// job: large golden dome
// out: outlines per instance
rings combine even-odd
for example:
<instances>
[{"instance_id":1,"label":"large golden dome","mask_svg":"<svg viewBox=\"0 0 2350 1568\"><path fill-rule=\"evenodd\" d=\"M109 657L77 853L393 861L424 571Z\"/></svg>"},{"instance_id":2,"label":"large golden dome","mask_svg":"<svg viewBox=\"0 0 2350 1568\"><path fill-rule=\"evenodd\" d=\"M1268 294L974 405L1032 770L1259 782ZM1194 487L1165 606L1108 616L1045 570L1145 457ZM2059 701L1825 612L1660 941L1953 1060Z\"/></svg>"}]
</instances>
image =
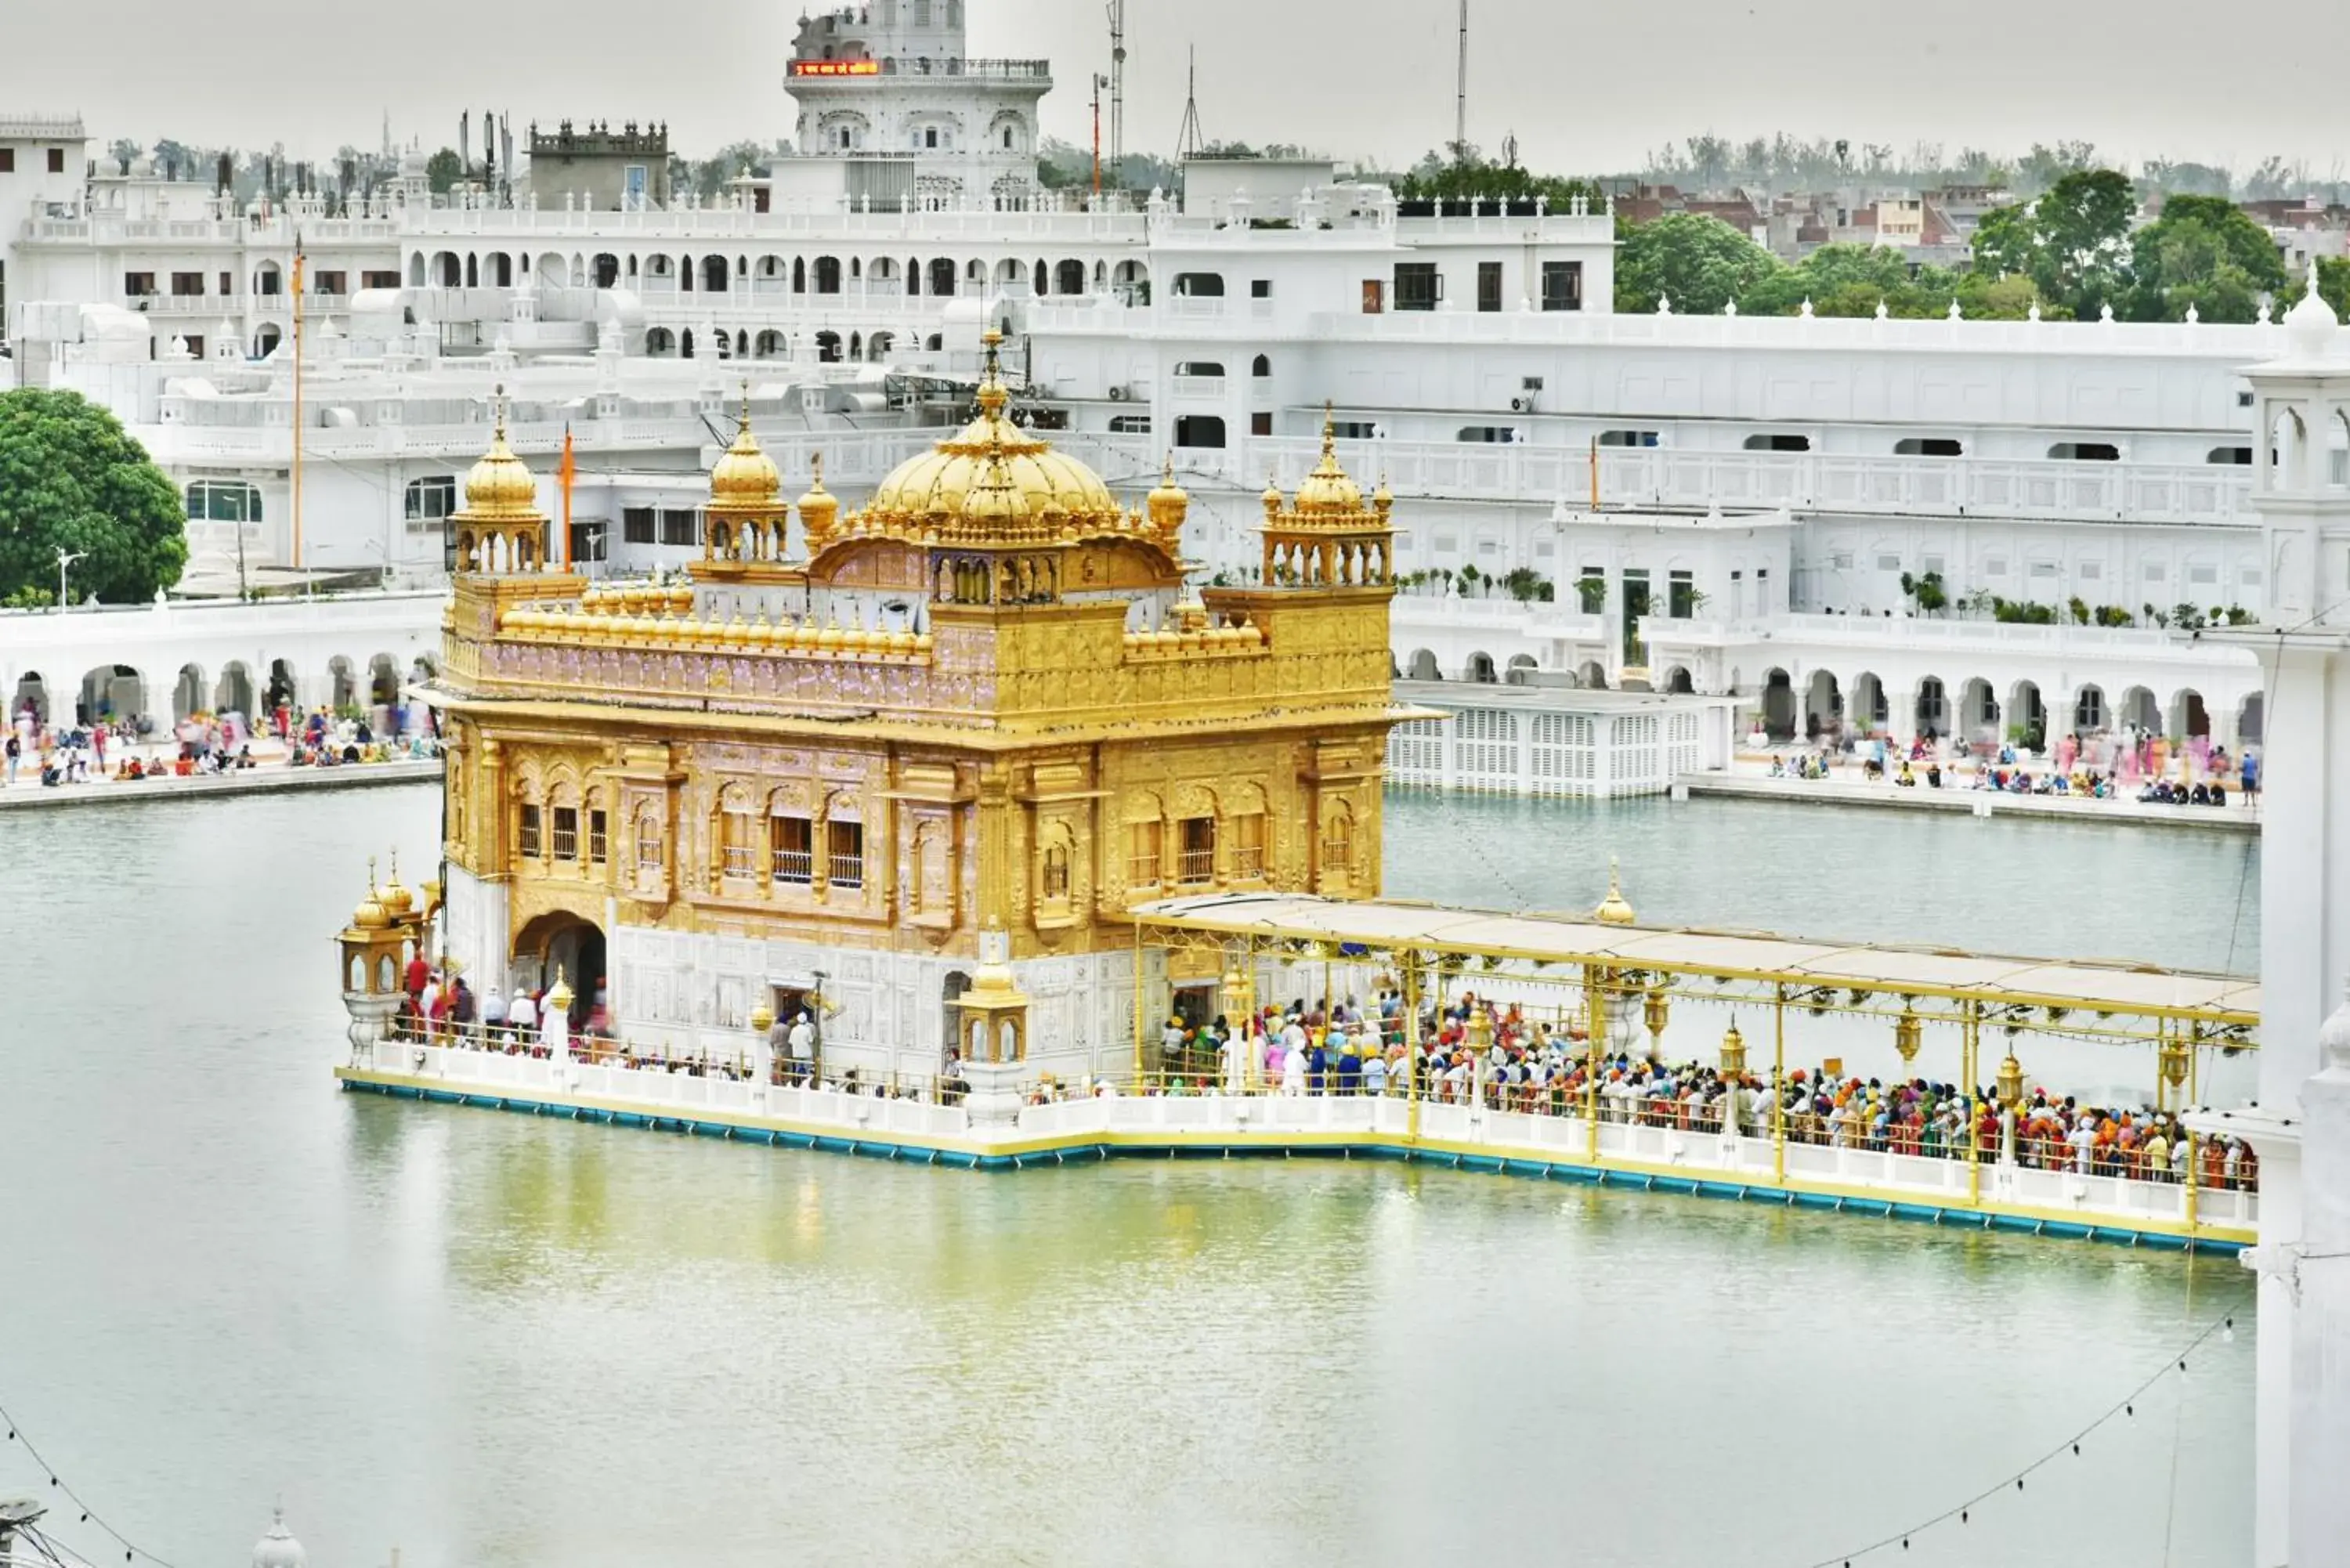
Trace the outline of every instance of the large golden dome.
<instances>
[{"instance_id":1,"label":"large golden dome","mask_svg":"<svg viewBox=\"0 0 2350 1568\"><path fill-rule=\"evenodd\" d=\"M1005 417L1010 394L1003 382L997 355L1000 333L986 334L987 370L978 391L980 415L961 431L895 469L875 491L859 519L865 531L925 535L958 543L1025 543L1120 529L1123 514L1105 482L1086 464L1056 451Z\"/></svg>"},{"instance_id":2,"label":"large golden dome","mask_svg":"<svg viewBox=\"0 0 2350 1568\"><path fill-rule=\"evenodd\" d=\"M465 483L465 514L473 521L538 519L536 480L529 468L511 451L506 438L504 408L500 405L490 451L472 467Z\"/></svg>"},{"instance_id":3,"label":"large golden dome","mask_svg":"<svg viewBox=\"0 0 2350 1568\"><path fill-rule=\"evenodd\" d=\"M735 440L714 465L711 477L709 511L722 513L772 513L781 509L782 477L773 460L760 447L751 431L747 389Z\"/></svg>"}]
</instances>

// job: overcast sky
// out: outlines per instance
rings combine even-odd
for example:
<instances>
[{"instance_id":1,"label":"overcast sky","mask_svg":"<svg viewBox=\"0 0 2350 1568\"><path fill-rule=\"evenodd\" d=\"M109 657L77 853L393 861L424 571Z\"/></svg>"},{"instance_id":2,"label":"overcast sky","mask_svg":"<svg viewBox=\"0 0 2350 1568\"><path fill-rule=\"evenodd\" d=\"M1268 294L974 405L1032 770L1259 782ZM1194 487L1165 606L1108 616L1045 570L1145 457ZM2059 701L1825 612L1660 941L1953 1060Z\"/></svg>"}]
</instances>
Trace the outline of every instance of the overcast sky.
<instances>
[{"instance_id":1,"label":"overcast sky","mask_svg":"<svg viewBox=\"0 0 2350 1568\"><path fill-rule=\"evenodd\" d=\"M2179 0L1976 0L1967 6L1898 6L1877 0L1690 0L1666 5L1471 0L1471 138L1491 149L1514 130L1527 163L1565 174L1632 170L1648 149L1707 129L1735 138L1784 130L1908 147L1918 140L2018 151L2034 140L2089 139L2109 156L2252 163L2272 151L2307 160L2314 175L2350 170L2350 119L2342 109L2350 5L2227 9ZM118 136L255 146L282 140L296 157L377 142L387 110L397 140L453 144L459 110L499 108L520 128L530 119L667 119L681 151L791 134L794 114L779 85L799 4L738 0L566 0L553 7L469 0L405 0L372 12L306 0L113 0L100 8L48 0L0 0L0 111L79 110L99 147ZM1210 139L1300 140L1338 157L1406 161L1451 135L1456 0L1129 0L1129 147L1170 151L1182 115L1186 48L1198 47L1200 113ZM1060 85L1045 103L1046 131L1080 142L1087 136L1087 79L1107 58L1103 0L970 0L972 54L1052 57Z\"/></svg>"}]
</instances>

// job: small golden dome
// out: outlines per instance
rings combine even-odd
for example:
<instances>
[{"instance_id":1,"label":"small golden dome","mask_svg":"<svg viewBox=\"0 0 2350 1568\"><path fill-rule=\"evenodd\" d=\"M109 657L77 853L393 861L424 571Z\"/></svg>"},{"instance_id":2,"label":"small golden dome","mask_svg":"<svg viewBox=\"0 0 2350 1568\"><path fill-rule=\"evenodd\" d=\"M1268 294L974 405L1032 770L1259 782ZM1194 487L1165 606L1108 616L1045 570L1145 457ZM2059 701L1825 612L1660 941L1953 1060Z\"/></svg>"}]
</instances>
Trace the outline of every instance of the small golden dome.
<instances>
[{"instance_id":1,"label":"small golden dome","mask_svg":"<svg viewBox=\"0 0 2350 1568\"><path fill-rule=\"evenodd\" d=\"M1358 485L1347 474L1336 453L1335 422L1326 408L1321 459L1296 493L1295 510L1299 513L1353 513L1362 511L1362 495Z\"/></svg>"},{"instance_id":2,"label":"small golden dome","mask_svg":"<svg viewBox=\"0 0 2350 1568\"><path fill-rule=\"evenodd\" d=\"M396 918L407 915L414 907L413 895L398 879L396 854L390 861L390 882L374 892L373 898L390 915Z\"/></svg>"},{"instance_id":3,"label":"small golden dome","mask_svg":"<svg viewBox=\"0 0 2350 1568\"><path fill-rule=\"evenodd\" d=\"M574 1000L574 993L568 984L563 968L559 965L556 982L546 993L544 1000L546 1004L559 1012L567 1010Z\"/></svg>"},{"instance_id":4,"label":"small golden dome","mask_svg":"<svg viewBox=\"0 0 2350 1568\"><path fill-rule=\"evenodd\" d=\"M369 930L385 929L392 922L389 913L374 897L370 896L357 906L352 919L353 926L358 929Z\"/></svg>"},{"instance_id":5,"label":"small golden dome","mask_svg":"<svg viewBox=\"0 0 2350 1568\"><path fill-rule=\"evenodd\" d=\"M1145 497L1148 517L1162 535L1170 539L1179 534L1188 514L1189 498L1187 493L1174 483L1171 451L1164 460L1160 483Z\"/></svg>"},{"instance_id":6,"label":"small golden dome","mask_svg":"<svg viewBox=\"0 0 2350 1568\"><path fill-rule=\"evenodd\" d=\"M1594 913L1594 918L1601 923L1622 926L1637 924L1637 918L1632 908L1622 895L1617 869L1611 859L1610 880L1607 894Z\"/></svg>"},{"instance_id":7,"label":"small golden dome","mask_svg":"<svg viewBox=\"0 0 2350 1568\"><path fill-rule=\"evenodd\" d=\"M973 996L1000 997L1013 993L1015 990L1014 976L1008 965L997 962L983 963L975 969L967 994Z\"/></svg>"},{"instance_id":8,"label":"small golden dome","mask_svg":"<svg viewBox=\"0 0 2350 1568\"><path fill-rule=\"evenodd\" d=\"M711 477L709 511L714 514L773 514L780 509L782 477L773 460L761 449L751 430L748 389L746 382L738 431L733 442L713 467Z\"/></svg>"},{"instance_id":9,"label":"small golden dome","mask_svg":"<svg viewBox=\"0 0 2350 1568\"><path fill-rule=\"evenodd\" d=\"M538 521L542 514L538 512L536 481L530 469L512 452L507 440L503 400L499 406L490 451L473 466L466 478L464 515L468 521Z\"/></svg>"}]
</instances>

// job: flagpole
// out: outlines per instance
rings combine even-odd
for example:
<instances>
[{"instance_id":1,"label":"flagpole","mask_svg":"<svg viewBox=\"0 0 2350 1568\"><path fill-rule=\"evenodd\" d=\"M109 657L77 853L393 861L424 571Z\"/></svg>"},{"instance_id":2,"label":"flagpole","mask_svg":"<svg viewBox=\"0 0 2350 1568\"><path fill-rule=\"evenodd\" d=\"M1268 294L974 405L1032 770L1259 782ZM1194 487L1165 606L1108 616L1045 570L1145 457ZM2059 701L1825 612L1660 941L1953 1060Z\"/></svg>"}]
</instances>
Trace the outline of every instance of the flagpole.
<instances>
[{"instance_id":1,"label":"flagpole","mask_svg":"<svg viewBox=\"0 0 2350 1568\"><path fill-rule=\"evenodd\" d=\"M306 597L311 587L304 558L303 518L304 376L303 363L305 256L296 233L292 274L292 335L294 348L292 407L292 504L293 561L296 570L305 570Z\"/></svg>"},{"instance_id":2,"label":"flagpole","mask_svg":"<svg viewBox=\"0 0 2350 1568\"><path fill-rule=\"evenodd\" d=\"M562 570L567 575L572 569L572 508L575 471L572 431L567 421L563 451L558 471L562 506L562 545L561 552Z\"/></svg>"}]
</instances>

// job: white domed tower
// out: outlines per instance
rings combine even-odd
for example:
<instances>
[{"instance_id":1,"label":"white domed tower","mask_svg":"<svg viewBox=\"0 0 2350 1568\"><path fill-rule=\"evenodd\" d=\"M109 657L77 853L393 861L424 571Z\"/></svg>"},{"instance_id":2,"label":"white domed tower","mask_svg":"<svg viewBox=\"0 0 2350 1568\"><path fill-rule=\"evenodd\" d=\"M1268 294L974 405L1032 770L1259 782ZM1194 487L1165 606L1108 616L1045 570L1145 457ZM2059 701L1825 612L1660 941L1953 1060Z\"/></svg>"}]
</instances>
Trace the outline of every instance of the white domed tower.
<instances>
[{"instance_id":1,"label":"white domed tower","mask_svg":"<svg viewBox=\"0 0 2350 1568\"><path fill-rule=\"evenodd\" d=\"M252 1555L253 1568L307 1568L307 1552L286 1529L281 1508L274 1511L272 1522L255 1546Z\"/></svg>"},{"instance_id":2,"label":"white domed tower","mask_svg":"<svg viewBox=\"0 0 2350 1568\"><path fill-rule=\"evenodd\" d=\"M1052 85L1049 60L972 59L965 52L965 0L865 0L864 4L808 16L800 23L785 86L800 107L795 143L804 153L821 156L899 155L914 159L916 198L926 205L990 204L1020 209L1037 193L1038 104Z\"/></svg>"}]
</instances>

